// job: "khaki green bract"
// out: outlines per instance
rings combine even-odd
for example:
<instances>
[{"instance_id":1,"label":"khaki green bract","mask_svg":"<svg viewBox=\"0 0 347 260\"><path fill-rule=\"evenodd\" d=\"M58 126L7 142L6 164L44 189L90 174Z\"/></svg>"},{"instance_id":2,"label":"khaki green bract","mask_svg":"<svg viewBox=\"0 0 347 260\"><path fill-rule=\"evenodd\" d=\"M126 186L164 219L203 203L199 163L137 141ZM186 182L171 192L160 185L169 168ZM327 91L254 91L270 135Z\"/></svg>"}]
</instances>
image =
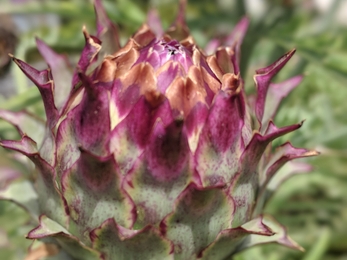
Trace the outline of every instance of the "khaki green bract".
<instances>
[{"instance_id":1,"label":"khaki green bract","mask_svg":"<svg viewBox=\"0 0 347 260\"><path fill-rule=\"evenodd\" d=\"M248 18L243 18L224 42L212 41L206 52L196 45L185 23L185 1L181 1L177 19L167 31L163 31L155 12L150 13L147 21L123 47L119 44L116 26L110 22L99 0L95 0L98 33L93 37L83 30L86 43L77 66L73 73L65 57L57 54L41 41L37 39L37 47L50 68L39 71L13 56L14 61L40 91L46 112L46 124L23 112L0 111L0 116L17 127L22 137L19 141L2 140L0 145L26 155L35 165L38 173L35 182L31 187L32 200L18 200L38 222L37 227L27 234L28 238L56 244L73 259L138 259L151 260L226 259L242 249L261 243L275 242L294 248L301 248L287 236L285 229L269 216L261 214L266 201L282 180L295 173L310 170L306 164L293 163L281 172L280 178L276 173L285 163L296 158L316 155L316 152L293 147L290 143L283 144L272 153L271 142L278 137L300 128L302 123L278 128L272 121L281 99L300 83L302 76L297 76L276 85L270 81L295 53L294 49L266 68L257 70L254 79L258 92L254 103L248 104L239 68L240 46L248 25ZM10 184L1 194L2 198L15 200ZM34 120L37 124L34 130L27 125Z\"/></svg>"}]
</instances>

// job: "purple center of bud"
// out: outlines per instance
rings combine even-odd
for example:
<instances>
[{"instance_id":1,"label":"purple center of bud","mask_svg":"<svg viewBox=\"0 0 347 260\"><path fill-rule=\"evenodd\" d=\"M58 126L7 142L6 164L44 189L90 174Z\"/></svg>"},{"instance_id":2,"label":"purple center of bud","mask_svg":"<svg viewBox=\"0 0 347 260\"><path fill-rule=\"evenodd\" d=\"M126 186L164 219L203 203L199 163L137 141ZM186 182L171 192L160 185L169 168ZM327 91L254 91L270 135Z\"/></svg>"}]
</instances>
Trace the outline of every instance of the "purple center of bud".
<instances>
[{"instance_id":1,"label":"purple center of bud","mask_svg":"<svg viewBox=\"0 0 347 260\"><path fill-rule=\"evenodd\" d=\"M180 64L183 68L186 74L188 71L190 66L193 65L192 58L191 59L192 54L191 51L186 48L182 45L176 40L172 40L168 42L164 39L155 39L150 43L142 49L140 51L140 55L136 63L147 62L152 65L155 71L166 63L170 61L176 62Z\"/></svg>"},{"instance_id":2,"label":"purple center of bud","mask_svg":"<svg viewBox=\"0 0 347 260\"><path fill-rule=\"evenodd\" d=\"M164 41L163 40L160 44L166 48L164 49L168 52L167 54L172 56L177 54L180 53L180 55L183 51L183 47L180 43L175 40L173 40L167 43Z\"/></svg>"}]
</instances>

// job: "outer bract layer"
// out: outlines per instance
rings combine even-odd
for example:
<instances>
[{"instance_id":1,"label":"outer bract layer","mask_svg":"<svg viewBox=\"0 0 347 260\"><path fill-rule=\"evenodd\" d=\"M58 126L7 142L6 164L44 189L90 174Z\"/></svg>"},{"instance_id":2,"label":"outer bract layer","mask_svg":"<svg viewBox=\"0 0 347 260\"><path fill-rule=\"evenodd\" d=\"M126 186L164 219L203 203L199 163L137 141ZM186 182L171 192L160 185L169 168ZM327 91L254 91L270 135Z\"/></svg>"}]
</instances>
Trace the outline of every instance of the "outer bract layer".
<instances>
[{"instance_id":1,"label":"outer bract layer","mask_svg":"<svg viewBox=\"0 0 347 260\"><path fill-rule=\"evenodd\" d=\"M65 57L57 54L38 39L38 49L48 64L50 69L39 71L13 56L14 62L37 86L42 96L47 118L46 124L37 124L35 131L28 129L26 122L34 120L29 113L0 111L0 116L15 125L23 137L18 141L1 141L2 146L22 153L34 162L38 171L35 188L38 199L36 207L24 205L34 218L39 218L38 226L28 234L28 238L53 241L75 259L224 259L245 248L260 243L276 242L294 248L301 248L286 235L286 230L272 218L261 213L267 199L282 180L295 173L309 170L308 165L292 163L278 179L275 174L284 164L292 159L315 155L315 152L293 147L290 143L285 143L272 154L271 142L276 138L301 127L302 123L279 128L271 121L282 98L300 83L301 75L279 84L272 84L271 80L296 52L290 51L268 67L257 70L254 78L258 93L253 106L248 106L239 69L240 46L248 25L248 19L243 17L234 30L218 48L208 48L214 54L208 55L196 45L187 28L184 17L185 1L180 1L180 10L175 23L164 33L155 12L150 12L148 20L122 48L119 43L116 26L110 22L99 0L95 0L97 23L97 36L90 36L84 28L86 44L73 74ZM44 137L34 134L38 130L45 131Z\"/></svg>"}]
</instances>

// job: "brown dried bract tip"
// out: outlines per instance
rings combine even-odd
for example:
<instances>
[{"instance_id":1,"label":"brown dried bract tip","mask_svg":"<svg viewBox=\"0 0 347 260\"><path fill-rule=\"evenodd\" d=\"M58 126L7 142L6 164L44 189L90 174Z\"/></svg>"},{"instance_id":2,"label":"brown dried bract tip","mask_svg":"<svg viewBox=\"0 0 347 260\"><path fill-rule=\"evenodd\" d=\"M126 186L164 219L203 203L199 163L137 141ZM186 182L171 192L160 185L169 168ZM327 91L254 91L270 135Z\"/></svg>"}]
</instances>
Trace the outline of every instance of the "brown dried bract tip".
<instances>
[{"instance_id":1,"label":"brown dried bract tip","mask_svg":"<svg viewBox=\"0 0 347 260\"><path fill-rule=\"evenodd\" d=\"M230 95L234 94L238 94L241 90L240 78L239 75L236 75L231 73L227 73L223 75L222 82L222 90Z\"/></svg>"},{"instance_id":2,"label":"brown dried bract tip","mask_svg":"<svg viewBox=\"0 0 347 260\"><path fill-rule=\"evenodd\" d=\"M142 47L143 47L149 44L156 36L147 24L143 24L133 37L133 39L136 43Z\"/></svg>"},{"instance_id":3,"label":"brown dried bract tip","mask_svg":"<svg viewBox=\"0 0 347 260\"><path fill-rule=\"evenodd\" d=\"M109 82L113 81L115 77L115 73L117 69L117 65L114 61L109 58L105 58L102 63L97 75L97 80L101 82Z\"/></svg>"},{"instance_id":4,"label":"brown dried bract tip","mask_svg":"<svg viewBox=\"0 0 347 260\"><path fill-rule=\"evenodd\" d=\"M165 98L165 96L158 91L152 90L150 90L146 92L145 91L144 95L147 101L152 107L152 108L156 108L157 107L164 102Z\"/></svg>"}]
</instances>

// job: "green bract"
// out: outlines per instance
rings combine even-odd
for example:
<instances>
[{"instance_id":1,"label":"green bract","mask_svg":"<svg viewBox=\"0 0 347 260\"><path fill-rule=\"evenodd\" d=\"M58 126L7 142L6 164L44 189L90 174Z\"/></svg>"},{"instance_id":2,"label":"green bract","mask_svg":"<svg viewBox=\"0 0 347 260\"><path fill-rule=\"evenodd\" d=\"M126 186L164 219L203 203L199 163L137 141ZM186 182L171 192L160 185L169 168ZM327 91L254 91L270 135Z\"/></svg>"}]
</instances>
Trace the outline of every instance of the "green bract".
<instances>
[{"instance_id":1,"label":"green bract","mask_svg":"<svg viewBox=\"0 0 347 260\"><path fill-rule=\"evenodd\" d=\"M284 143L272 154L271 143L275 138L300 128L302 123L278 128L272 121L281 99L300 83L302 76L297 76L278 84L272 84L271 80L296 52L290 51L270 66L257 70L254 78L258 93L254 102L248 104L239 69L240 46L248 25L248 18L243 18L224 42L213 41L209 45L208 54L196 45L187 28L184 17L185 1L181 1L180 10L174 25L164 32L155 13L151 11L147 21L123 47L119 44L116 26L110 22L99 0L95 0L97 23L97 35L91 37L84 28L86 44L76 69L71 70L65 57L57 54L41 41L37 40L37 48L48 64L50 69L39 71L13 56L14 63L35 83L41 93L46 113L46 124L24 112L0 111L0 116L17 127L22 137L19 141L2 140L0 145L26 155L35 165L38 173L34 184L30 187L32 199L19 201L39 223L26 237L56 244L73 259L146 259L150 260L177 259L226 259L240 250L261 243L275 242L294 248L301 248L286 235L285 229L269 216L261 214L266 201L282 180L297 172L310 170L306 164L293 163L278 176L274 174L287 162L296 158L316 155L316 152L293 147L290 143ZM3 198L11 198L13 186L9 185L1 194ZM34 131L28 125L31 121L36 124Z\"/></svg>"}]
</instances>

